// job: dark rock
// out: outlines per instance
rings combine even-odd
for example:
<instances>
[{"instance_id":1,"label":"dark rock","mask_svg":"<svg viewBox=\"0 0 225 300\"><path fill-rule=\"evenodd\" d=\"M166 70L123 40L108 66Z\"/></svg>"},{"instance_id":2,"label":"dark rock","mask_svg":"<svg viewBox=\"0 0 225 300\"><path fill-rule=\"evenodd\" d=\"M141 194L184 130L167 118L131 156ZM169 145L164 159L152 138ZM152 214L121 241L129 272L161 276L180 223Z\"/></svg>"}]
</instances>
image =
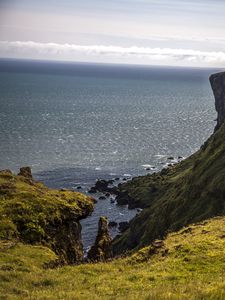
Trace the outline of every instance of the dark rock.
<instances>
[{"instance_id":1,"label":"dark rock","mask_svg":"<svg viewBox=\"0 0 225 300\"><path fill-rule=\"evenodd\" d=\"M183 157L182 156L178 156L178 159L183 159Z\"/></svg>"},{"instance_id":2,"label":"dark rock","mask_svg":"<svg viewBox=\"0 0 225 300\"><path fill-rule=\"evenodd\" d=\"M20 172L17 174L20 176L22 176L28 179L33 180L32 174L31 172L31 168L27 166L28 167L24 167L20 168Z\"/></svg>"},{"instance_id":3,"label":"dark rock","mask_svg":"<svg viewBox=\"0 0 225 300\"><path fill-rule=\"evenodd\" d=\"M105 196L101 196L100 195L99 200L105 200L107 198Z\"/></svg>"},{"instance_id":4,"label":"dark rock","mask_svg":"<svg viewBox=\"0 0 225 300\"><path fill-rule=\"evenodd\" d=\"M115 181L119 181L120 179L121 178L117 177L116 176Z\"/></svg>"},{"instance_id":5,"label":"dark rock","mask_svg":"<svg viewBox=\"0 0 225 300\"><path fill-rule=\"evenodd\" d=\"M97 180L94 187L93 186L93 190L95 190L101 192L110 192L113 187L109 187L110 184L111 186L114 182L114 180L108 180L100 179L98 180Z\"/></svg>"},{"instance_id":6,"label":"dark rock","mask_svg":"<svg viewBox=\"0 0 225 300\"><path fill-rule=\"evenodd\" d=\"M225 72L220 72L222 73L217 73L210 76L210 83L214 94L215 100L215 107L218 114L217 117L217 123L214 130L218 130L224 121L225 119Z\"/></svg>"},{"instance_id":7,"label":"dark rock","mask_svg":"<svg viewBox=\"0 0 225 300\"><path fill-rule=\"evenodd\" d=\"M95 186L96 190L100 191L104 191L108 188L109 182L107 180L99 179L101 180L97 180L95 184Z\"/></svg>"},{"instance_id":8,"label":"dark rock","mask_svg":"<svg viewBox=\"0 0 225 300\"><path fill-rule=\"evenodd\" d=\"M166 158L169 160L174 160L174 157L171 156L171 157Z\"/></svg>"},{"instance_id":9,"label":"dark rock","mask_svg":"<svg viewBox=\"0 0 225 300\"><path fill-rule=\"evenodd\" d=\"M91 187L91 189L87 192L89 193L93 193L91 194L96 193L97 193L97 191L95 187Z\"/></svg>"},{"instance_id":10,"label":"dark rock","mask_svg":"<svg viewBox=\"0 0 225 300\"><path fill-rule=\"evenodd\" d=\"M113 221L110 221L109 223L109 227L116 227L118 225L117 222Z\"/></svg>"},{"instance_id":11,"label":"dark rock","mask_svg":"<svg viewBox=\"0 0 225 300\"><path fill-rule=\"evenodd\" d=\"M82 187L81 186L77 186L76 190L77 189L82 189Z\"/></svg>"},{"instance_id":12,"label":"dark rock","mask_svg":"<svg viewBox=\"0 0 225 300\"><path fill-rule=\"evenodd\" d=\"M116 200L112 198L110 200L111 203L115 203Z\"/></svg>"},{"instance_id":13,"label":"dark rock","mask_svg":"<svg viewBox=\"0 0 225 300\"><path fill-rule=\"evenodd\" d=\"M110 197L110 193L108 191L105 195L106 197Z\"/></svg>"},{"instance_id":14,"label":"dark rock","mask_svg":"<svg viewBox=\"0 0 225 300\"><path fill-rule=\"evenodd\" d=\"M136 201L125 191L123 192L118 192L117 197L116 195L116 200L118 205L128 205L128 209L133 209L139 207L140 207L138 202L134 202Z\"/></svg>"},{"instance_id":15,"label":"dark rock","mask_svg":"<svg viewBox=\"0 0 225 300\"><path fill-rule=\"evenodd\" d=\"M129 227L129 223L125 221L124 222L120 222L119 224L119 228L118 228L120 232L122 232L126 231Z\"/></svg>"},{"instance_id":16,"label":"dark rock","mask_svg":"<svg viewBox=\"0 0 225 300\"><path fill-rule=\"evenodd\" d=\"M114 187L108 188L109 193L111 194L118 195L119 192L117 187L115 185Z\"/></svg>"},{"instance_id":17,"label":"dark rock","mask_svg":"<svg viewBox=\"0 0 225 300\"><path fill-rule=\"evenodd\" d=\"M109 233L108 226L108 222L106 217L100 217L98 225L98 231L96 239L94 244L89 251L87 256L90 261L104 261L108 259L112 258L113 253L112 252L112 240Z\"/></svg>"},{"instance_id":18,"label":"dark rock","mask_svg":"<svg viewBox=\"0 0 225 300\"><path fill-rule=\"evenodd\" d=\"M152 169L149 167L148 167L144 170L149 171Z\"/></svg>"},{"instance_id":19,"label":"dark rock","mask_svg":"<svg viewBox=\"0 0 225 300\"><path fill-rule=\"evenodd\" d=\"M109 180L108 179L108 184L111 185L115 182L114 181L113 179Z\"/></svg>"},{"instance_id":20,"label":"dark rock","mask_svg":"<svg viewBox=\"0 0 225 300\"><path fill-rule=\"evenodd\" d=\"M123 181L126 181L127 179L128 178L123 178Z\"/></svg>"},{"instance_id":21,"label":"dark rock","mask_svg":"<svg viewBox=\"0 0 225 300\"><path fill-rule=\"evenodd\" d=\"M127 205L129 203L130 199L130 197L127 192L120 192L118 196L117 194L116 200L118 205Z\"/></svg>"}]
</instances>

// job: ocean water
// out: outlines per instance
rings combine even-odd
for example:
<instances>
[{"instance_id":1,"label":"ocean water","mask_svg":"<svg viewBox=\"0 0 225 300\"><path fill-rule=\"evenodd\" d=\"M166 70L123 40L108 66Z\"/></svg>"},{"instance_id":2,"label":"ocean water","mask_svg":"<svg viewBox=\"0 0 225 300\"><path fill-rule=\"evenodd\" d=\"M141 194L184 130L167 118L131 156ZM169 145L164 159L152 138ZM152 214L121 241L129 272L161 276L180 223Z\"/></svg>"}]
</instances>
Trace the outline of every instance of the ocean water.
<instances>
[{"instance_id":1,"label":"ocean water","mask_svg":"<svg viewBox=\"0 0 225 300\"><path fill-rule=\"evenodd\" d=\"M197 150L204 141L213 131L216 115L214 107L214 101L208 79L209 75L219 70L207 69L173 68L134 66L104 65L6 60L0 60L0 169L9 168L16 172L19 167L28 165L32 167L35 178L44 182L51 187L76 189L80 184L84 193L92 186L97 178L104 178L108 179L116 177L125 178L146 174L146 166L152 166L158 171L168 162L167 157L172 155L175 159L179 156L186 157ZM86 249L93 241L96 233L98 219L100 215L107 215L109 219L119 221L128 220L136 214L136 210L129 210L125 207L118 207L108 199L103 201L99 200L93 215L82 222L83 230L83 241ZM115 229L111 235L117 234Z\"/></svg>"}]
</instances>

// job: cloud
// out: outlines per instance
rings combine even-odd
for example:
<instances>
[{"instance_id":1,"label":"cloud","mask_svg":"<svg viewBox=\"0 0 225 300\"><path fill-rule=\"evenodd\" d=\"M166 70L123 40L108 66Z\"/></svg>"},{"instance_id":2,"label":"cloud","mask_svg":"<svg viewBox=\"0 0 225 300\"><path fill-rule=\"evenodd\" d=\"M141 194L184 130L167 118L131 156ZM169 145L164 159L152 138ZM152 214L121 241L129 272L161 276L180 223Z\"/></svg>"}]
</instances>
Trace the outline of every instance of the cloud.
<instances>
[{"instance_id":1,"label":"cloud","mask_svg":"<svg viewBox=\"0 0 225 300\"><path fill-rule=\"evenodd\" d=\"M91 61L93 57L96 58L115 58L119 61L127 58L136 60L140 59L144 60L148 63L156 62L161 64L173 63L196 65L216 65L225 66L225 52L202 51L189 49L160 48L142 47L133 46L131 47L107 46L103 45L84 45L68 44L46 43L41 43L30 41L0 41L0 57L21 57L45 59L64 59L76 61L85 57Z\"/></svg>"}]
</instances>

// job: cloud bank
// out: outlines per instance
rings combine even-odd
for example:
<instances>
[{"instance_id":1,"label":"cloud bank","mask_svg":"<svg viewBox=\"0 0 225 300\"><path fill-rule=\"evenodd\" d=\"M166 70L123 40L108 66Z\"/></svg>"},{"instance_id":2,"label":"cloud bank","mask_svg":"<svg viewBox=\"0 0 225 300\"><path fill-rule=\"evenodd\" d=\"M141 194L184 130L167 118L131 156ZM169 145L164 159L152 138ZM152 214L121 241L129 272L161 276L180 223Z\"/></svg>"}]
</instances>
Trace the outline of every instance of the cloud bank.
<instances>
[{"instance_id":1,"label":"cloud bank","mask_svg":"<svg viewBox=\"0 0 225 300\"><path fill-rule=\"evenodd\" d=\"M68 44L46 43L41 43L30 41L0 41L0 57L32 58L47 59L79 60L94 61L103 59L104 62L113 58L118 62L122 62L127 59L136 62L140 61L148 63L171 64L175 63L177 65L188 65L225 66L225 52L220 51L218 52L193 50L191 49L156 48L131 46L132 47L105 46L106 45L84 45Z\"/></svg>"}]
</instances>

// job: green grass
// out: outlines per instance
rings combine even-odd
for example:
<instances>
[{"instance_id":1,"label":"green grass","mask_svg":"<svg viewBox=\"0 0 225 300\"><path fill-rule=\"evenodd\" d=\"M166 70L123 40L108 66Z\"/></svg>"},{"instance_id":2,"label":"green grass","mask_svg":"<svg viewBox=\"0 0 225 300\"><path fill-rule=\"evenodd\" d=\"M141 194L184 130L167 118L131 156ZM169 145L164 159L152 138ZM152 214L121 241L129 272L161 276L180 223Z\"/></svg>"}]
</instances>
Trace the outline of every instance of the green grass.
<instances>
[{"instance_id":1,"label":"green grass","mask_svg":"<svg viewBox=\"0 0 225 300\"><path fill-rule=\"evenodd\" d=\"M225 217L211 219L203 223L189 226L176 233L169 234L161 247L154 251L152 245L144 248L129 257L117 259L107 263L85 264L77 266L68 266L52 269L45 268L48 264L56 259L56 255L48 248L21 244L22 243L8 245L2 242L0 246L0 299L109 299L185 299L189 300L196 299L225 299Z\"/></svg>"}]
</instances>

